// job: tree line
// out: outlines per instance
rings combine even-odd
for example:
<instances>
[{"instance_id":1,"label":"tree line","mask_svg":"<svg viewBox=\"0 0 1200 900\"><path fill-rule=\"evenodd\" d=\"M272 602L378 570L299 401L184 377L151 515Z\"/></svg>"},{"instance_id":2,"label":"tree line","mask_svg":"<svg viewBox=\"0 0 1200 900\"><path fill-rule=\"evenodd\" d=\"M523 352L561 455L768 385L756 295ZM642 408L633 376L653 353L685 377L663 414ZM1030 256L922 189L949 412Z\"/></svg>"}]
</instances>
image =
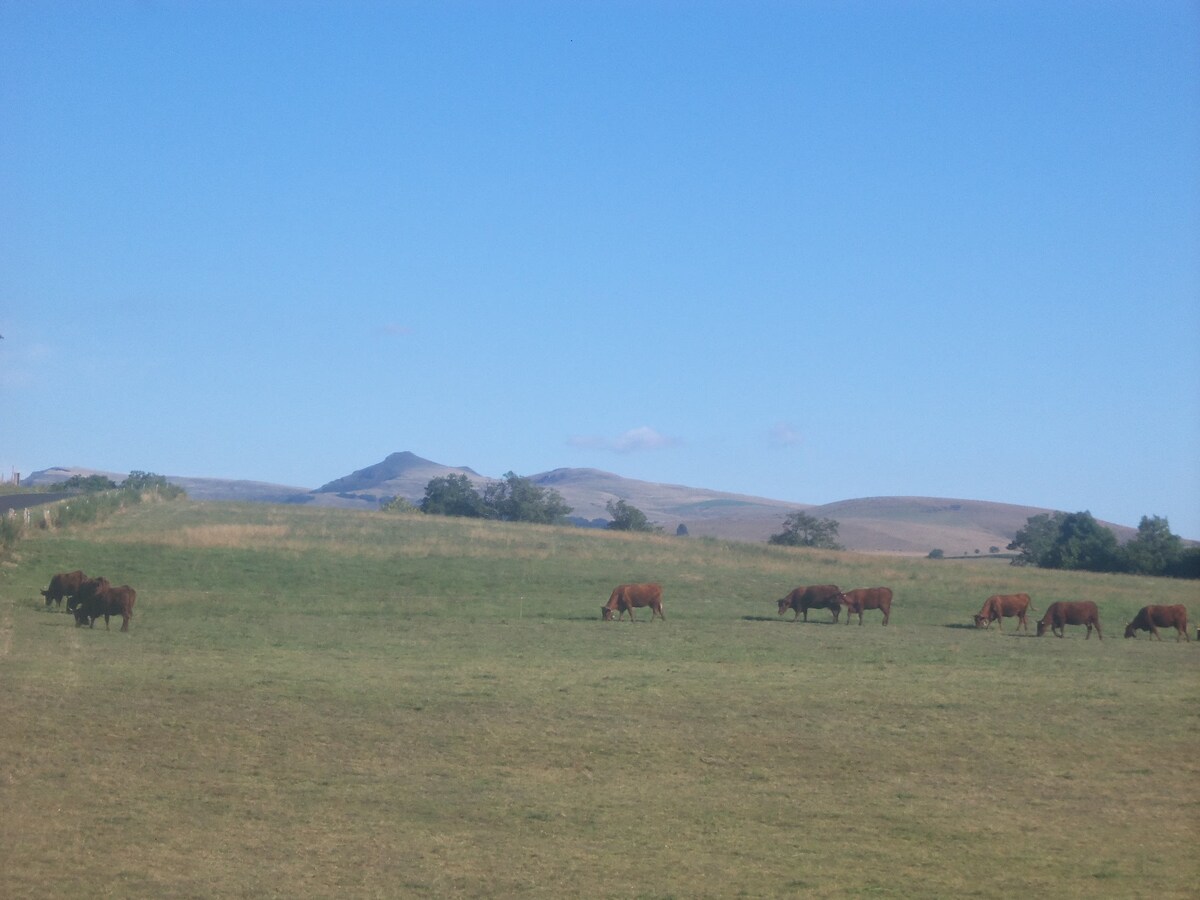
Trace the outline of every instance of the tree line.
<instances>
[{"instance_id":1,"label":"tree line","mask_svg":"<svg viewBox=\"0 0 1200 900\"><path fill-rule=\"evenodd\" d=\"M1156 516L1143 517L1134 538L1122 546L1114 533L1085 511L1071 514L1058 512L1030 517L1006 549L1017 552L1012 565L1190 578L1200 578L1200 547L1187 546L1179 536L1170 532L1168 519ZM463 473L437 477L427 483L423 499L415 505L400 496L384 504L385 510L546 524L565 524L572 510L557 491L543 487L510 471L500 481L488 483L480 492ZM769 544L841 551L844 547L837 542L839 522L796 511L785 518L781 532L769 536ZM649 521L643 512L624 500L609 500L605 506L611 519L605 527L611 530L662 533L663 528ZM681 525L676 534L687 535L686 527ZM933 551L930 558L941 558L941 551Z\"/></svg>"},{"instance_id":2,"label":"tree line","mask_svg":"<svg viewBox=\"0 0 1200 900\"><path fill-rule=\"evenodd\" d=\"M1167 518L1156 516L1143 516L1135 536L1122 546L1113 530L1096 521L1089 511L1071 513L1054 512L1030 517L1007 548L1020 554L1013 560L1013 565L1030 565L1044 568L1191 578L1200 578L1200 547L1186 545L1181 537L1171 532Z\"/></svg>"},{"instance_id":3,"label":"tree line","mask_svg":"<svg viewBox=\"0 0 1200 900\"><path fill-rule=\"evenodd\" d=\"M454 474L432 478L426 485L423 498L418 505L398 496L383 504L383 509L392 512L419 512L428 514L543 524L567 524L567 518L573 510L556 490L540 486L527 477L519 476L510 471L500 481L490 482L479 492L465 474ZM605 506L612 520L607 523L607 529L660 533L662 528L648 521L644 513L624 500L610 501Z\"/></svg>"}]
</instances>

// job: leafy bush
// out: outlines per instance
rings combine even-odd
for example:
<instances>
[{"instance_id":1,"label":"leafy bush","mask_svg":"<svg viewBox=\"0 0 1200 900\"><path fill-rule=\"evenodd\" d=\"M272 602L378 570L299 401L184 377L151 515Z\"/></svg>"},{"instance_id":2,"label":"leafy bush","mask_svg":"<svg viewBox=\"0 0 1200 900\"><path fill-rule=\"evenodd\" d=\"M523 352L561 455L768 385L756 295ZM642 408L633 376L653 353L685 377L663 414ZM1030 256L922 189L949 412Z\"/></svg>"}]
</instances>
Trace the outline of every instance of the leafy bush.
<instances>
[{"instance_id":1,"label":"leafy bush","mask_svg":"<svg viewBox=\"0 0 1200 900\"><path fill-rule=\"evenodd\" d=\"M654 533L661 533L663 529L659 526L650 523L642 511L623 500L623 498L616 501L609 500L606 504L606 510L612 518L606 527L610 530L628 531Z\"/></svg>"},{"instance_id":2,"label":"leafy bush","mask_svg":"<svg viewBox=\"0 0 1200 900\"><path fill-rule=\"evenodd\" d=\"M406 498L400 496L396 496L386 501L381 504L381 511L398 514L412 514L420 512L420 508Z\"/></svg>"},{"instance_id":3,"label":"leafy bush","mask_svg":"<svg viewBox=\"0 0 1200 900\"><path fill-rule=\"evenodd\" d=\"M835 550L845 549L836 540L839 524L835 519L819 519L803 512L794 512L785 518L783 531L770 537L769 543L777 545Z\"/></svg>"}]
</instances>

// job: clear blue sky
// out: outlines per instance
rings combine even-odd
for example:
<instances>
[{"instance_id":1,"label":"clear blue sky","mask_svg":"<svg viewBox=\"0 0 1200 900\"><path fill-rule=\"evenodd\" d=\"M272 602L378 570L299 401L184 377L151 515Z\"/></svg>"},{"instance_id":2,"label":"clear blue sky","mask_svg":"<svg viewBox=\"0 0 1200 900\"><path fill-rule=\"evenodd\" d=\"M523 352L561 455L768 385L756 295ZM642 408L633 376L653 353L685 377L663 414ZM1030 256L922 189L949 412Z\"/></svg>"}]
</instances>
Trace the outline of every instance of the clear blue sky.
<instances>
[{"instance_id":1,"label":"clear blue sky","mask_svg":"<svg viewBox=\"0 0 1200 900\"><path fill-rule=\"evenodd\" d=\"M495 476L568 466L809 503L878 495L930 495L1083 510L1124 525L1161 514L1185 537L1200 538L1200 7L1194 2L953 2L79 2L0 2L0 467L26 472L57 465L264 480L312 488L402 450Z\"/></svg>"}]
</instances>

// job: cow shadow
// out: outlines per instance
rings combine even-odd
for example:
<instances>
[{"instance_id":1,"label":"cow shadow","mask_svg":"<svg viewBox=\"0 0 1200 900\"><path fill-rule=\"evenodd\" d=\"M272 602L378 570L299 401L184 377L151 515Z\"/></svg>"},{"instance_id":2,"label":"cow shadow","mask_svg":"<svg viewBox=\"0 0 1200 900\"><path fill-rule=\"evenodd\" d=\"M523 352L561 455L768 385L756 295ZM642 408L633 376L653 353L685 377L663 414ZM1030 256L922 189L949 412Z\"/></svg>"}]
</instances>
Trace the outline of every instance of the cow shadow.
<instances>
[{"instance_id":1,"label":"cow shadow","mask_svg":"<svg viewBox=\"0 0 1200 900\"><path fill-rule=\"evenodd\" d=\"M843 624L843 622L824 621L810 620L806 622L802 619L798 619L794 620L786 617L776 617L757 615L743 615L740 620L750 622L761 622L780 623L789 625L794 624L798 624L802 626L809 625L833 626Z\"/></svg>"},{"instance_id":2,"label":"cow shadow","mask_svg":"<svg viewBox=\"0 0 1200 900\"><path fill-rule=\"evenodd\" d=\"M985 631L986 629L979 628L973 624L953 623L947 623L942 626L948 629L977 631Z\"/></svg>"}]
</instances>

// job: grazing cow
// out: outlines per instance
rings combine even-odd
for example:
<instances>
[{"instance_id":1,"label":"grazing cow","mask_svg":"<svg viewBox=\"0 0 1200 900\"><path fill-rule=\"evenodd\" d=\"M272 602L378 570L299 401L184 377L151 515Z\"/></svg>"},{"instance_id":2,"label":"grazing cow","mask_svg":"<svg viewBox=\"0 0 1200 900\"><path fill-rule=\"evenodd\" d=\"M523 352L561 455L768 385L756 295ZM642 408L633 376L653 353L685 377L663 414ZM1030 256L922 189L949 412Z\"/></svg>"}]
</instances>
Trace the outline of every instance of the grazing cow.
<instances>
[{"instance_id":1,"label":"grazing cow","mask_svg":"<svg viewBox=\"0 0 1200 900\"><path fill-rule=\"evenodd\" d=\"M846 625L850 625L850 616L857 613L860 627L863 623L863 611L870 609L879 609L883 614L883 626L887 625L890 618L890 610L893 597L892 589L885 587L877 587L852 590L840 595L841 602L846 605L847 613Z\"/></svg>"},{"instance_id":2,"label":"grazing cow","mask_svg":"<svg viewBox=\"0 0 1200 900\"><path fill-rule=\"evenodd\" d=\"M778 614L782 616L789 607L794 612L793 621L802 615L803 621L807 622L807 614L810 609L828 608L832 613L834 623L838 622L841 610L840 591L836 585L816 585L812 586L800 586L791 591L788 595L778 601Z\"/></svg>"},{"instance_id":3,"label":"grazing cow","mask_svg":"<svg viewBox=\"0 0 1200 900\"><path fill-rule=\"evenodd\" d=\"M68 608L70 608L70 600L78 591L83 582L87 581L87 577L80 569L72 572L56 574L52 577L48 589L41 592L45 599L46 606L49 607L53 604L60 604L64 599L68 600Z\"/></svg>"},{"instance_id":4,"label":"grazing cow","mask_svg":"<svg viewBox=\"0 0 1200 900\"><path fill-rule=\"evenodd\" d=\"M92 628L99 617L103 615L108 631L110 616L120 615L123 620L121 631L127 633L137 593L127 585L114 587L104 578L86 580L69 606L74 613L77 627L87 624Z\"/></svg>"},{"instance_id":5,"label":"grazing cow","mask_svg":"<svg viewBox=\"0 0 1200 900\"><path fill-rule=\"evenodd\" d=\"M1158 627L1174 627L1177 632L1177 642L1181 636L1190 642L1190 637L1187 633L1187 612L1185 606L1179 604L1175 605L1150 605L1143 607L1127 625L1124 634L1124 638L1136 638L1135 631L1140 630L1149 631L1151 635L1161 641L1161 637L1158 632Z\"/></svg>"},{"instance_id":6,"label":"grazing cow","mask_svg":"<svg viewBox=\"0 0 1200 900\"><path fill-rule=\"evenodd\" d=\"M1099 640L1103 640L1097 606L1093 601L1056 601L1049 606L1042 618L1037 624L1037 636L1041 637L1047 629L1060 638L1064 637L1065 625L1085 625L1088 630L1084 640L1089 639L1094 626Z\"/></svg>"},{"instance_id":7,"label":"grazing cow","mask_svg":"<svg viewBox=\"0 0 1200 900\"><path fill-rule=\"evenodd\" d=\"M1002 617L1018 616L1019 622L1018 627L1028 632L1027 613L1033 610L1029 595L1024 593L1007 595L993 595L986 600L979 613L974 616L975 627L984 627L990 629L991 621L997 621L1002 632Z\"/></svg>"},{"instance_id":8,"label":"grazing cow","mask_svg":"<svg viewBox=\"0 0 1200 900\"><path fill-rule=\"evenodd\" d=\"M655 583L645 583L643 584L623 584L614 589L608 602L602 608L602 618L606 621L611 620L615 611L618 621L624 612L629 611L630 620L634 622L634 608L650 607L652 611L652 619L657 616L665 621L665 616L662 609L662 590L660 585Z\"/></svg>"}]
</instances>

